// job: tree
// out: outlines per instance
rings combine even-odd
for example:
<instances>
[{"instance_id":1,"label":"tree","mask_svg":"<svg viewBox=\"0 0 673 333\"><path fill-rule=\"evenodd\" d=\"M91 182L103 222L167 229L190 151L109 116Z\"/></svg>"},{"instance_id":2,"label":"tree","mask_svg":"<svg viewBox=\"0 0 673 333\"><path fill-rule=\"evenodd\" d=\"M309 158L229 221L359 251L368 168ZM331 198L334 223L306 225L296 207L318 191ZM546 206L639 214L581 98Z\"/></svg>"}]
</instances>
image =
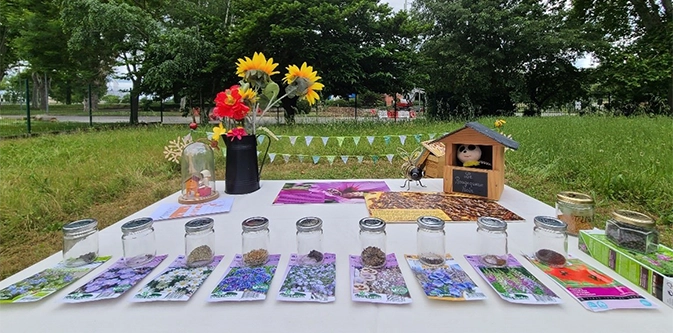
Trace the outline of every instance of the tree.
<instances>
[{"instance_id":1,"label":"tree","mask_svg":"<svg viewBox=\"0 0 673 333\"><path fill-rule=\"evenodd\" d=\"M18 31L17 27L11 25L12 20L16 21L16 17L18 10L18 5L13 1L8 0L0 2L0 83L7 73L7 71L18 59L17 55L13 47L12 42Z\"/></svg>"}]
</instances>

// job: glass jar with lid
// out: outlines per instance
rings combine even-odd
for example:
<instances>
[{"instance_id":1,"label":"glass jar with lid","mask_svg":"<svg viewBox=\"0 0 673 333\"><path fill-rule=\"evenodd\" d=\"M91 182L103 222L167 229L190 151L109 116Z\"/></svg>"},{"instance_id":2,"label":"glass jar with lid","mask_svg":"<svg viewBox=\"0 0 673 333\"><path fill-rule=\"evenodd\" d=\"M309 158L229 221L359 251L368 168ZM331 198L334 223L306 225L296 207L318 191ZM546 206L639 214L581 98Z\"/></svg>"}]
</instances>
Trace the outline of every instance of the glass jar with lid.
<instances>
[{"instance_id":1,"label":"glass jar with lid","mask_svg":"<svg viewBox=\"0 0 673 333\"><path fill-rule=\"evenodd\" d=\"M440 266L444 264L446 256L445 245L445 233L444 229L445 223L442 219L432 216L422 216L417 219L417 250L419 261L423 264L429 266Z\"/></svg>"},{"instance_id":2,"label":"glass jar with lid","mask_svg":"<svg viewBox=\"0 0 673 333\"><path fill-rule=\"evenodd\" d=\"M386 251L387 235L385 230L386 224L382 219L371 217L365 217L360 220L359 223L360 230L359 235L361 246L361 259L363 266L371 268L380 268L385 266L386 262Z\"/></svg>"},{"instance_id":3,"label":"glass jar with lid","mask_svg":"<svg viewBox=\"0 0 673 333\"><path fill-rule=\"evenodd\" d=\"M481 259L484 264L491 266L506 266L508 258L508 244L507 223L501 219L490 217L478 217L477 222L477 230Z\"/></svg>"},{"instance_id":4,"label":"glass jar with lid","mask_svg":"<svg viewBox=\"0 0 673 333\"><path fill-rule=\"evenodd\" d=\"M317 217L303 217L296 222L296 226L297 252L300 263L307 264L313 264L322 262L323 258L322 243L323 231L322 227L323 221Z\"/></svg>"},{"instance_id":5,"label":"glass jar with lid","mask_svg":"<svg viewBox=\"0 0 673 333\"><path fill-rule=\"evenodd\" d=\"M539 261L549 266L556 267L560 267L565 266L567 260L568 254L567 234L566 233L567 227L566 223L556 218L547 216L536 216L534 219L534 255Z\"/></svg>"},{"instance_id":6,"label":"glass jar with lid","mask_svg":"<svg viewBox=\"0 0 673 333\"><path fill-rule=\"evenodd\" d=\"M124 263L130 267L141 265L150 261L156 256L156 242L153 225L153 219L149 217L144 217L131 220L123 224L121 228L122 234L122 241L124 257Z\"/></svg>"},{"instance_id":7,"label":"glass jar with lid","mask_svg":"<svg viewBox=\"0 0 673 333\"><path fill-rule=\"evenodd\" d=\"M186 264L190 267L198 267L207 265L212 262L214 255L215 235L214 226L214 222L213 218L203 217L190 220L185 225L185 246Z\"/></svg>"},{"instance_id":8,"label":"glass jar with lid","mask_svg":"<svg viewBox=\"0 0 673 333\"><path fill-rule=\"evenodd\" d=\"M626 210L617 210L612 213L612 218L607 221L605 231L606 237L617 245L627 249L646 254L658 251L658 233L655 227L655 223L653 219L646 215L638 212Z\"/></svg>"},{"instance_id":9,"label":"glass jar with lid","mask_svg":"<svg viewBox=\"0 0 673 333\"><path fill-rule=\"evenodd\" d=\"M580 230L588 230L593 228L592 224L594 216L594 201L591 196L583 193L567 191L557 193L556 208L556 212L557 218L566 223L568 227L567 232L570 235L578 235Z\"/></svg>"},{"instance_id":10,"label":"glass jar with lid","mask_svg":"<svg viewBox=\"0 0 673 333\"><path fill-rule=\"evenodd\" d=\"M62 227L63 237L63 253L64 265L68 267L75 267L85 265L93 262L98 257L99 249L99 240L97 224L97 220L89 218L75 221L67 224Z\"/></svg>"},{"instance_id":11,"label":"glass jar with lid","mask_svg":"<svg viewBox=\"0 0 673 333\"><path fill-rule=\"evenodd\" d=\"M265 217L258 216L245 219L242 223L242 244L243 260L246 265L251 266L259 266L264 264L268 261L270 237L269 226L269 220Z\"/></svg>"}]
</instances>

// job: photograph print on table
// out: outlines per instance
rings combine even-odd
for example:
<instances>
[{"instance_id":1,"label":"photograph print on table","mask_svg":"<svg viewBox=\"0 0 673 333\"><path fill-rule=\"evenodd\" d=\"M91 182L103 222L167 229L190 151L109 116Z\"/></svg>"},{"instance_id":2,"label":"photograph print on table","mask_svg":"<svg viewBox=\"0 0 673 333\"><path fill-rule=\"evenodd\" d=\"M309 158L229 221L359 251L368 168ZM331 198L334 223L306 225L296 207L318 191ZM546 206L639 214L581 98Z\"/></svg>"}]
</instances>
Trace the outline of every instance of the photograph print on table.
<instances>
[{"instance_id":1,"label":"photograph print on table","mask_svg":"<svg viewBox=\"0 0 673 333\"><path fill-rule=\"evenodd\" d=\"M132 267L127 266L122 258L93 279L82 286L66 295L63 301L67 303L78 303L117 298L134 286L148 275L168 256L166 255L156 256L146 263Z\"/></svg>"},{"instance_id":2,"label":"photograph print on table","mask_svg":"<svg viewBox=\"0 0 673 333\"><path fill-rule=\"evenodd\" d=\"M360 302L395 304L407 304L412 302L407 285L402 274L394 253L386 254L386 262L384 267L377 269L364 267L360 256L351 255L349 258L350 263L351 289L351 297L353 301Z\"/></svg>"},{"instance_id":3,"label":"photograph print on table","mask_svg":"<svg viewBox=\"0 0 673 333\"><path fill-rule=\"evenodd\" d=\"M270 254L266 263L258 266L249 266L244 263L243 255L237 253L225 274L216 287L211 293L208 299L209 302L234 301L248 301L265 300L270 285L277 268L280 258L280 254Z\"/></svg>"},{"instance_id":4,"label":"photograph print on table","mask_svg":"<svg viewBox=\"0 0 673 333\"><path fill-rule=\"evenodd\" d=\"M133 302L170 301L188 301L191 297L202 285L222 259L223 255L214 256L212 261L206 265L198 267L191 267L187 266L185 255L180 255L173 261L169 267L151 281L135 294L131 300Z\"/></svg>"},{"instance_id":5,"label":"photograph print on table","mask_svg":"<svg viewBox=\"0 0 673 333\"><path fill-rule=\"evenodd\" d=\"M506 265L501 267L493 266L484 263L481 255L466 255L464 256L477 273L482 277L503 300L513 303L522 304L559 304L563 302L556 294L542 283L531 273L526 268L521 265L515 257L509 254Z\"/></svg>"},{"instance_id":6,"label":"photograph print on table","mask_svg":"<svg viewBox=\"0 0 673 333\"><path fill-rule=\"evenodd\" d=\"M451 256L447 254L444 266L434 267L430 267L422 264L417 255L405 255L405 258L409 265L415 277L421 285L427 297L431 299L454 301L459 301L482 300L487 298L474 282Z\"/></svg>"},{"instance_id":7,"label":"photograph print on table","mask_svg":"<svg viewBox=\"0 0 673 333\"><path fill-rule=\"evenodd\" d=\"M364 203L364 194L371 192L386 192L390 189L384 181L334 181L330 182L314 182L292 183L285 183L273 203L274 205L285 204L329 203Z\"/></svg>"},{"instance_id":8,"label":"photograph print on table","mask_svg":"<svg viewBox=\"0 0 673 333\"><path fill-rule=\"evenodd\" d=\"M332 253L324 253L322 262L309 264L301 264L297 254L292 254L285 275L284 281L279 291L277 299L283 301L306 302L319 302L323 303L335 301L336 255Z\"/></svg>"}]
</instances>

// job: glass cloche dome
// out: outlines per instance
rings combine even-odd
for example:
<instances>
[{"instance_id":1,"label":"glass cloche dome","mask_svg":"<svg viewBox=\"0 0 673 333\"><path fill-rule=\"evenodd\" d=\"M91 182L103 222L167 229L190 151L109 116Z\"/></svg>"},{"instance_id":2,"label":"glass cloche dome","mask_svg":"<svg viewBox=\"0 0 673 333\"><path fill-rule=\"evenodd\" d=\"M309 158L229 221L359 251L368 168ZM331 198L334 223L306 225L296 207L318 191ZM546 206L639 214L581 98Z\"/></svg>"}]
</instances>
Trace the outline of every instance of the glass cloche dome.
<instances>
[{"instance_id":1,"label":"glass cloche dome","mask_svg":"<svg viewBox=\"0 0 673 333\"><path fill-rule=\"evenodd\" d=\"M215 174L214 167L215 163L213 150L207 144L197 141L186 146L183 151L181 157L182 190L178 201L183 204L190 204L206 202L218 198L219 194L216 189Z\"/></svg>"}]
</instances>

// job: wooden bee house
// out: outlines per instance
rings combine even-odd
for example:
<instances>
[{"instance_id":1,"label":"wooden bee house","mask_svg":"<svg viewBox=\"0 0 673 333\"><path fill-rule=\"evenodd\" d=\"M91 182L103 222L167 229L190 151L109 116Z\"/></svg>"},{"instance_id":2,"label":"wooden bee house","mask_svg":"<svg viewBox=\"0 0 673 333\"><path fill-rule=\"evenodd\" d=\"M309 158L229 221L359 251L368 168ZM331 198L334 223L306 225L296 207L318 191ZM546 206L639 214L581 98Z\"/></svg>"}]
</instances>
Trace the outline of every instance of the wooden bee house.
<instances>
[{"instance_id":1,"label":"wooden bee house","mask_svg":"<svg viewBox=\"0 0 673 333\"><path fill-rule=\"evenodd\" d=\"M462 128L431 141L444 143L445 149L443 172L443 190L447 193L459 193L477 196L498 201L504 188L505 147L516 150L519 144L515 141L477 122L469 122ZM481 157L474 166L464 166L458 157L459 147L463 152L468 148L481 151Z\"/></svg>"},{"instance_id":2,"label":"wooden bee house","mask_svg":"<svg viewBox=\"0 0 673 333\"><path fill-rule=\"evenodd\" d=\"M417 167L424 170L424 177L429 178L442 178L443 174L444 156L445 152L444 145L440 142L436 142L432 143L432 139L421 143L423 147L423 150L416 163Z\"/></svg>"}]
</instances>

